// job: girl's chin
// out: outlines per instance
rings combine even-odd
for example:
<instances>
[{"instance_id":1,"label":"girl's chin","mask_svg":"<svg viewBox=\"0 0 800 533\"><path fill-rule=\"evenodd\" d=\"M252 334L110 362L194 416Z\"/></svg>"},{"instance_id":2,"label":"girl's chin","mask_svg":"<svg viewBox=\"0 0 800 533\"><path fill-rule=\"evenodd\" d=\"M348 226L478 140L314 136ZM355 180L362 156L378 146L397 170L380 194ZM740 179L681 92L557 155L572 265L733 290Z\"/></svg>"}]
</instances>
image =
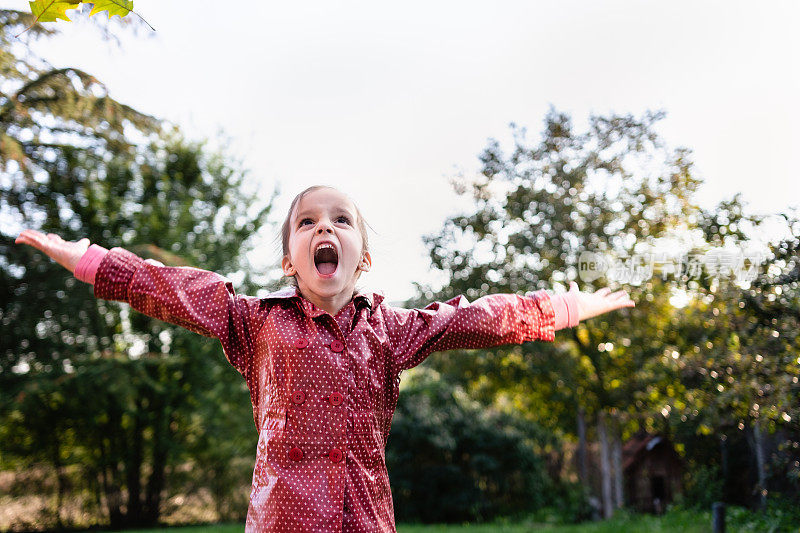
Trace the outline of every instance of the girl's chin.
<instances>
[{"instance_id":1,"label":"girl's chin","mask_svg":"<svg viewBox=\"0 0 800 533\"><path fill-rule=\"evenodd\" d=\"M325 299L333 299L341 296L345 296L349 297L352 293L352 289L348 289L347 287L322 283L317 282L317 283L308 284L303 292L308 298L308 295L312 295L318 298Z\"/></svg>"}]
</instances>

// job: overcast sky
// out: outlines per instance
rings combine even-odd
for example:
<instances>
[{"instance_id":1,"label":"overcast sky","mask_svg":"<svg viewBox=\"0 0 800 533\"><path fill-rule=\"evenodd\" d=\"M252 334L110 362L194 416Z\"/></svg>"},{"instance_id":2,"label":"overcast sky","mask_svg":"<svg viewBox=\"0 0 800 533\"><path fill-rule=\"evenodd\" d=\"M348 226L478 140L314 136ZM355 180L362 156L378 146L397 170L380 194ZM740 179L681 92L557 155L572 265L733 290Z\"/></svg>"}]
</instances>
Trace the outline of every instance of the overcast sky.
<instances>
[{"instance_id":1,"label":"overcast sky","mask_svg":"<svg viewBox=\"0 0 800 533\"><path fill-rule=\"evenodd\" d=\"M699 200L706 207L741 190L754 212L767 213L797 205L800 189L796 160L800 143L800 31L800 6L797 2L677 1L474 1L332 2L328 1L215 3L197 0L135 0L135 9L157 29L154 37L125 38L122 49L111 47L83 25L58 22L62 37L41 42L37 49L54 65L81 67L105 82L113 97L142 111L180 123L191 138L230 136L232 147L268 192L276 182L281 184L276 221L297 191L316 183L334 184L355 199L376 233L371 234L375 270L362 279L368 288L382 290L392 302L412 296L412 281L432 281L421 236L438 230L445 218L470 205L453 192L447 180L457 172L474 173L479 167L477 156L492 137L508 145L511 121L528 128L528 138L536 141L549 105L571 115L580 130L589 114L630 113L640 117L646 109L667 111L659 130L670 145L692 148L698 174L706 182ZM257 257L269 263L277 258L271 235L266 235ZM26 10L27 2L13 1L1 5Z\"/></svg>"}]
</instances>

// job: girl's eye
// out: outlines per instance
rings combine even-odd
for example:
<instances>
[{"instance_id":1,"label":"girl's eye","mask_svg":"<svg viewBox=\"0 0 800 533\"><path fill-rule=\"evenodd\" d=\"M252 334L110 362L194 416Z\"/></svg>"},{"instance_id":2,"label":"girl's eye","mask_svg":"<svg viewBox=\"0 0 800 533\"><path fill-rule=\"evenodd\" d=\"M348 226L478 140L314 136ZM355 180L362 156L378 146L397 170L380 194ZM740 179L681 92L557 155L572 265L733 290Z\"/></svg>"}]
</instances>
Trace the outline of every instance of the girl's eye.
<instances>
[{"instance_id":1,"label":"girl's eye","mask_svg":"<svg viewBox=\"0 0 800 533\"><path fill-rule=\"evenodd\" d=\"M308 222L309 223L313 223L310 218L305 218L300 221L299 226L303 226L304 225Z\"/></svg>"},{"instance_id":2,"label":"girl's eye","mask_svg":"<svg viewBox=\"0 0 800 533\"><path fill-rule=\"evenodd\" d=\"M337 217L337 222L339 222L344 223L349 225L350 223L350 221L348 217L344 216L341 216Z\"/></svg>"}]
</instances>

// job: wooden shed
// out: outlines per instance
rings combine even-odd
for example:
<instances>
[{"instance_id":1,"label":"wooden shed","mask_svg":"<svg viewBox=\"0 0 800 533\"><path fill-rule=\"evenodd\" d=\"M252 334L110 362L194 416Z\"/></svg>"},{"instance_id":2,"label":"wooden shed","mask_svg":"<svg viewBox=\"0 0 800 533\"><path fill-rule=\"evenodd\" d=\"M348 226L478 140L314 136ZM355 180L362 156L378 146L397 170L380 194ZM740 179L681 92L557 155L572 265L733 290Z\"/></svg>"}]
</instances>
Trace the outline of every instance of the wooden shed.
<instances>
[{"instance_id":1,"label":"wooden shed","mask_svg":"<svg viewBox=\"0 0 800 533\"><path fill-rule=\"evenodd\" d=\"M627 505L642 512L661 513L665 510L666 504L670 503L682 490L683 461L667 436L638 433L623 445L623 468L625 487L625 500Z\"/></svg>"}]
</instances>

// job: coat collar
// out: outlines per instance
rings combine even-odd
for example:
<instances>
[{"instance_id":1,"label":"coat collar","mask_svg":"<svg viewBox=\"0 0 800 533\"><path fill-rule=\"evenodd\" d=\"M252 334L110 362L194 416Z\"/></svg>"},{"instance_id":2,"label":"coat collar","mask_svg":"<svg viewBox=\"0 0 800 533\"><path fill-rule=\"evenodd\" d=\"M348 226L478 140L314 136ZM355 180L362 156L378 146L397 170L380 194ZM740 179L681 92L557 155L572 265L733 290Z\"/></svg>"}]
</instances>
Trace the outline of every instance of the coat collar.
<instances>
[{"instance_id":1,"label":"coat collar","mask_svg":"<svg viewBox=\"0 0 800 533\"><path fill-rule=\"evenodd\" d=\"M277 291L268 294L260 299L265 300L274 300L287 299L296 301L306 314L311 317L316 317L326 313L325 311L319 308L301 295L297 287L286 287ZM361 306L366 306L372 313L385 297L379 293L374 293L359 292L352 299L357 310Z\"/></svg>"}]
</instances>

